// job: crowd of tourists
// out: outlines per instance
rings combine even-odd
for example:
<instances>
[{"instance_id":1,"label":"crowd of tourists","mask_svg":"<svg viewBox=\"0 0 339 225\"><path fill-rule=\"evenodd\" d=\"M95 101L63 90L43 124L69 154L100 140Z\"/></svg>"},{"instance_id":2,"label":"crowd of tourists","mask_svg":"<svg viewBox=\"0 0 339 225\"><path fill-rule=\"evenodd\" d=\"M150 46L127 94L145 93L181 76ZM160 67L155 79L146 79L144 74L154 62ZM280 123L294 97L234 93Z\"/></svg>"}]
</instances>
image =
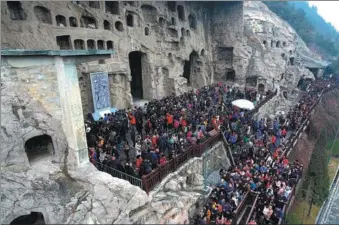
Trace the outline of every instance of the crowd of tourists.
<instances>
[{"instance_id":1,"label":"crowd of tourists","mask_svg":"<svg viewBox=\"0 0 339 225\"><path fill-rule=\"evenodd\" d=\"M281 156L289 136L299 128L309 112L311 107L316 101L321 91L328 87L330 81L317 80L307 88L307 92L287 115L280 115L275 118L254 119L252 112L232 106L231 102L236 99L247 98L256 104L272 93L260 94L246 90L244 94L237 88L220 83L185 93L180 96L171 96L158 100L152 100L143 107L136 107L106 115L98 121L94 121L90 114L85 122L87 129L87 137L91 162L101 169L105 165L133 176L141 177L150 173L155 169L185 151L189 146L201 143L210 137L210 130L221 130L232 150L236 165L220 172L221 182L213 191L211 196L205 206L203 213L198 220L200 224L230 224L233 219L232 215L248 191L259 193L258 205L251 219L250 224L263 223L268 224L277 222L283 215L283 206L288 199L294 186L301 175L301 166L297 160L291 165L286 157Z\"/></svg>"},{"instance_id":2,"label":"crowd of tourists","mask_svg":"<svg viewBox=\"0 0 339 225\"><path fill-rule=\"evenodd\" d=\"M253 119L249 113L238 113L239 109L234 109L223 131L225 137L232 149L236 165L232 166L226 170L220 170L221 181L213 190L206 203L202 212L196 219L197 224L231 224L234 213L248 191L259 195L255 209L250 219L249 224L277 224L279 219L283 217L283 208L290 196L294 186L298 181L302 173L302 165L297 161L290 163L288 159L282 154L286 148L286 144L289 136L293 135L301 125L306 118L312 106L316 102L322 91L329 87L331 81L315 80L309 87L296 106L286 115L280 115L275 118L260 119L258 120Z\"/></svg>"},{"instance_id":3,"label":"crowd of tourists","mask_svg":"<svg viewBox=\"0 0 339 225\"><path fill-rule=\"evenodd\" d=\"M236 118L243 112L232 114L233 109L231 102L236 99L247 98L256 104L266 97L270 92L260 95L252 91L241 92L238 88L228 86L219 82L218 84L204 87L200 89L188 92L180 96L171 96L158 100L153 100L146 104L144 108L138 107L127 110L121 110L111 114L106 115L98 121L94 121L90 113L85 123L87 128L87 138L91 162L99 168L105 165L130 175L140 177L148 174L158 167L185 151L189 146L201 143L210 137L210 131L214 130L218 130L220 125L228 125L229 116Z\"/></svg>"}]
</instances>

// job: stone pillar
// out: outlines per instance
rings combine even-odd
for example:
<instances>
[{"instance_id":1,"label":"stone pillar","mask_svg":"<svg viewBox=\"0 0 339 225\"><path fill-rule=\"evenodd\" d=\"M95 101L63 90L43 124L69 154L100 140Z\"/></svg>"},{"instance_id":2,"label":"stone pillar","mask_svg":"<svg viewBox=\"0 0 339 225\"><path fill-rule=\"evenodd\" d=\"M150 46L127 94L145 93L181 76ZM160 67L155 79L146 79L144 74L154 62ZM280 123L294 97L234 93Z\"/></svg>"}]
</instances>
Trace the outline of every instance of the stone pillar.
<instances>
[{"instance_id":1,"label":"stone pillar","mask_svg":"<svg viewBox=\"0 0 339 225\"><path fill-rule=\"evenodd\" d=\"M87 146L85 130L83 113L77 72L76 65L76 60L71 58L63 58L58 56L54 58L57 71L58 81L59 85L60 99L60 104L62 109L63 115L61 120L62 122L63 129L67 138L68 146L71 155L75 156L75 162L71 162L72 164L81 165L89 163Z\"/></svg>"}]
</instances>

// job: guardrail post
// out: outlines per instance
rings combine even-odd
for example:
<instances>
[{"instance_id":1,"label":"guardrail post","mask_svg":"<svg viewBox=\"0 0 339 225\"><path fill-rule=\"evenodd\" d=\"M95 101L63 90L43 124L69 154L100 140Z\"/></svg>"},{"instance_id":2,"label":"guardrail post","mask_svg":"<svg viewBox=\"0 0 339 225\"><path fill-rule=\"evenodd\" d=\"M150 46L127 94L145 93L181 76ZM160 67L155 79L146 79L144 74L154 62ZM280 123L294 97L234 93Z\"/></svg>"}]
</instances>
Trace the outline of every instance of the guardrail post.
<instances>
[{"instance_id":1,"label":"guardrail post","mask_svg":"<svg viewBox=\"0 0 339 225\"><path fill-rule=\"evenodd\" d=\"M146 177L145 176L141 178L142 180L142 186L144 191L148 194L149 194L149 187Z\"/></svg>"}]
</instances>

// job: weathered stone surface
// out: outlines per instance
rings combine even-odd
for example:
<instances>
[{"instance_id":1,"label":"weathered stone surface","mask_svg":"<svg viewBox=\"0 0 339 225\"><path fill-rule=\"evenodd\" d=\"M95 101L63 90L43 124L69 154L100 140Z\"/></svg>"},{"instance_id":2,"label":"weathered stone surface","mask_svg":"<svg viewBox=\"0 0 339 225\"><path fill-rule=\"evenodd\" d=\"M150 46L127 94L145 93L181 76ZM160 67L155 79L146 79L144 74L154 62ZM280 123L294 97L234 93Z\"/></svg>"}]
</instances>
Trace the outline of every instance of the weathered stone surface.
<instances>
[{"instance_id":1,"label":"weathered stone surface","mask_svg":"<svg viewBox=\"0 0 339 225\"><path fill-rule=\"evenodd\" d=\"M152 98L160 98L172 93L180 94L189 89L213 83L214 63L213 53L218 51L219 47L232 47L236 50L237 41L241 41L243 29L243 2L208 2L174 2L172 7L166 2L133 2L132 5L126 2L117 2L114 13L107 12L105 2L99 2L99 8L93 8L86 2L74 3L76 2L21 2L21 6L25 14L25 20L16 20L14 26L10 16L10 11L6 4L2 4L2 46L13 48L46 49L60 49L56 41L56 36L69 35L71 48L76 48L74 40L83 40L85 49L87 46L87 40L94 40L98 48L98 41L103 40L105 49L108 41L112 41L115 52L111 59L99 62L85 63L78 66L79 76L83 78L81 84L84 115L93 111L93 105L90 88L89 73L96 72L108 72L110 79L111 103L113 107L122 108L130 106L132 102L130 91L131 74L129 64L129 52L140 51L145 54L142 60L142 74L144 98L148 100ZM229 64L218 70L221 76L225 76L226 72L234 69L239 76L244 70L239 59L230 57ZM33 8L39 5L51 11L51 17L50 24L39 21L42 15ZM183 76L185 61L190 60L191 54L195 55L191 66L191 85L188 85L187 80ZM88 16L94 18L97 29L86 28L81 16ZM56 20L55 15L64 16L66 21L65 26L57 26L61 23ZM127 26L127 15L133 15L133 26ZM70 27L70 17L74 17L79 25ZM121 22L122 30L117 30L116 22ZM183 15L179 15L178 10L179 6L183 8ZM104 21L109 23L109 27L104 27ZM239 61L233 69L232 62ZM222 58L217 64L223 64ZM146 34L145 29L150 31Z\"/></svg>"},{"instance_id":2,"label":"weathered stone surface","mask_svg":"<svg viewBox=\"0 0 339 225\"><path fill-rule=\"evenodd\" d=\"M194 173L192 174L190 174L187 179L187 184L190 186L202 186L204 183L204 179L203 175Z\"/></svg>"},{"instance_id":3,"label":"weathered stone surface","mask_svg":"<svg viewBox=\"0 0 339 225\"><path fill-rule=\"evenodd\" d=\"M291 26L275 14L270 11L263 2L251 2L244 2L244 36L243 43L244 49L247 49L247 55L243 51L241 56L246 59L245 61L249 62L244 79L244 83L249 87L258 88L259 84L263 84L266 90L278 90L278 95L274 98L266 105L260 109L258 116L267 116L271 114L275 114L279 111L283 111L294 103L299 98L295 95L297 92L297 84L302 76L305 78L315 79L315 75L309 70L305 66L303 58L306 54L310 61L318 62L321 59L310 51L302 40ZM256 80L256 85L251 84L250 79ZM288 98L283 97L283 91L286 91Z\"/></svg>"}]
</instances>

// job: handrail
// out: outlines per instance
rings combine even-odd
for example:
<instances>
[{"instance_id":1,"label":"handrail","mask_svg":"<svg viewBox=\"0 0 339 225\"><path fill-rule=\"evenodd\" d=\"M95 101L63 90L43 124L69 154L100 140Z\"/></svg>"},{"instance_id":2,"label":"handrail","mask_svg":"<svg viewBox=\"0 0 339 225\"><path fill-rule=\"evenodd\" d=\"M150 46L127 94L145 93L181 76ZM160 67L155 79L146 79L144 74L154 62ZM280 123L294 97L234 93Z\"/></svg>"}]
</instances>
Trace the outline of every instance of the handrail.
<instances>
[{"instance_id":1,"label":"handrail","mask_svg":"<svg viewBox=\"0 0 339 225\"><path fill-rule=\"evenodd\" d=\"M142 182L142 180L136 177L129 174L125 173L113 168L101 163L97 161L94 163L97 165L95 165L97 169L103 172L105 172L111 175L111 176L126 180L130 182L131 184L139 187L142 189L143 189Z\"/></svg>"},{"instance_id":2,"label":"handrail","mask_svg":"<svg viewBox=\"0 0 339 225\"><path fill-rule=\"evenodd\" d=\"M239 216L239 214L245 209L243 208L247 205L245 203L247 202L250 197L250 195L251 191L248 191L243 198L243 199L239 204L235 211L233 212L232 219L232 225L233 225L237 224L237 220Z\"/></svg>"},{"instance_id":3,"label":"handrail","mask_svg":"<svg viewBox=\"0 0 339 225\"><path fill-rule=\"evenodd\" d=\"M298 185L300 180L301 180L301 177L298 177L298 179L295 185L293 186L292 191L290 194L288 201L284 204L284 206L282 210L283 210L283 218L279 218L278 225L281 225L284 220L284 219L291 204L292 200L293 199L294 199L297 186ZM301 167L301 175L303 172L304 167L302 165Z\"/></svg>"},{"instance_id":4,"label":"handrail","mask_svg":"<svg viewBox=\"0 0 339 225\"><path fill-rule=\"evenodd\" d=\"M265 99L261 101L256 105L254 110L252 111L253 113L254 114L258 112L262 105L263 106L265 104L275 96L276 96L277 92L277 89L276 91L267 96L266 97Z\"/></svg>"},{"instance_id":5,"label":"handrail","mask_svg":"<svg viewBox=\"0 0 339 225\"><path fill-rule=\"evenodd\" d=\"M256 195L255 199L251 208L251 210L249 214L245 224L248 224L251 218L253 212L256 207L256 204L259 198L259 194L257 192Z\"/></svg>"},{"instance_id":6,"label":"handrail","mask_svg":"<svg viewBox=\"0 0 339 225\"><path fill-rule=\"evenodd\" d=\"M219 132L215 135L207 139L207 140L200 144L191 146L187 149L181 154L170 160L164 165L159 167L154 170L149 174L143 176L142 179L143 186L145 191L148 193L160 182L162 181L162 179L170 173L175 171L179 168L186 162L190 159L194 157L201 157L201 156L208 148L213 146L217 141L220 141L220 137L221 133Z\"/></svg>"},{"instance_id":7,"label":"handrail","mask_svg":"<svg viewBox=\"0 0 339 225\"><path fill-rule=\"evenodd\" d=\"M231 162L231 165L234 166L235 164L234 157L233 159L232 151L231 151L228 143L223 133L221 133L223 143L225 144L226 150L227 155Z\"/></svg>"}]
</instances>

